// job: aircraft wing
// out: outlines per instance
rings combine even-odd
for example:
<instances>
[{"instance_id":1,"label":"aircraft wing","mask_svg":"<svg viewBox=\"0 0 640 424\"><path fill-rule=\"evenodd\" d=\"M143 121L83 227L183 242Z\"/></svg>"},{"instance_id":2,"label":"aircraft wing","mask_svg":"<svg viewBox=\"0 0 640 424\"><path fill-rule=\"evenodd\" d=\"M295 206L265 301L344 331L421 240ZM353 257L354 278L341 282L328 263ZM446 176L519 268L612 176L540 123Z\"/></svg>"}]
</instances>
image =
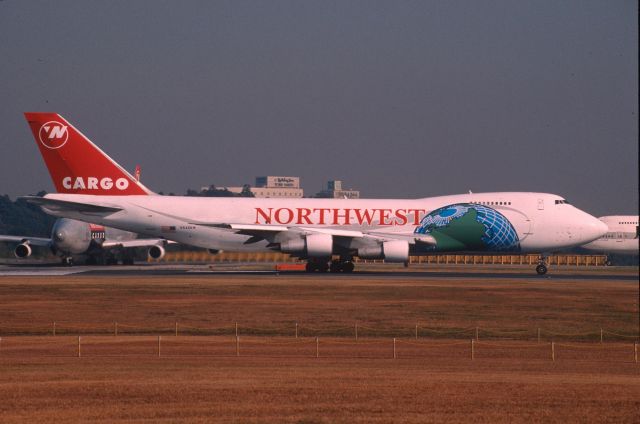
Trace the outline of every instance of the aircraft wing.
<instances>
[{"instance_id":1,"label":"aircraft wing","mask_svg":"<svg viewBox=\"0 0 640 424\"><path fill-rule=\"evenodd\" d=\"M51 241L51 238L28 237L22 236L0 235L0 242L6 242L25 243L36 246L42 246L46 247L50 245Z\"/></svg>"},{"instance_id":2,"label":"aircraft wing","mask_svg":"<svg viewBox=\"0 0 640 424\"><path fill-rule=\"evenodd\" d=\"M46 197L32 196L23 196L18 199L23 199L29 203L37 205L53 212L75 212L92 214L108 214L120 211L123 209L119 207L100 205L47 198Z\"/></svg>"},{"instance_id":3,"label":"aircraft wing","mask_svg":"<svg viewBox=\"0 0 640 424\"><path fill-rule=\"evenodd\" d=\"M146 239L142 238L142 239L125 240L121 241L113 240L109 240L102 243L102 247L105 248L120 247L125 248L148 247L159 245L159 246L163 246L166 244L172 244L177 242L175 242L160 238L152 239Z\"/></svg>"},{"instance_id":4,"label":"aircraft wing","mask_svg":"<svg viewBox=\"0 0 640 424\"><path fill-rule=\"evenodd\" d=\"M279 233L304 234L327 234L336 237L377 241L381 242L393 240L401 240L406 241L410 244L422 243L431 245L435 245L436 241L434 237L430 235L372 231L345 230L336 228L300 227L290 227L278 225L229 224L211 224L198 222L194 222L190 224L207 226L231 230L237 233L250 236L261 239L266 239Z\"/></svg>"},{"instance_id":5,"label":"aircraft wing","mask_svg":"<svg viewBox=\"0 0 640 424\"><path fill-rule=\"evenodd\" d=\"M437 243L434 237L430 235L426 234L408 234L390 233L374 232L366 233L366 237L378 239L379 241L402 240L409 242L409 244L418 244L420 243L435 246Z\"/></svg>"}]
</instances>

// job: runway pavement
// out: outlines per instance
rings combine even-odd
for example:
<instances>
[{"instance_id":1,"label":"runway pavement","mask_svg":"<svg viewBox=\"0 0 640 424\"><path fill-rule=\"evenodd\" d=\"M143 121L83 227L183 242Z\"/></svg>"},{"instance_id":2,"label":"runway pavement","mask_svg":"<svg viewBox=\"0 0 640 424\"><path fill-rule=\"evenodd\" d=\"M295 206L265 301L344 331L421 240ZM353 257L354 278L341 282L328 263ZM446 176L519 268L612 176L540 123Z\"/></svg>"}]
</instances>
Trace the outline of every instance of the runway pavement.
<instances>
[{"instance_id":1,"label":"runway pavement","mask_svg":"<svg viewBox=\"0 0 640 424\"><path fill-rule=\"evenodd\" d=\"M359 265L353 274L326 274L326 278L371 279L401 278L460 279L503 279L560 281L565 280L601 280L637 282L639 278L637 268L629 267L601 268L551 267L548 274L541 276L537 275L532 267L522 266L464 266L422 265L405 268L377 264L375 265ZM295 275L300 278L316 278L322 274L290 271L274 271L269 264L217 264L213 266L207 265L145 264L130 266L77 266L71 267L34 265L0 265L0 276L60 276L77 274L102 276L109 275L122 277L129 276L214 275L241 275L246 276L257 275Z\"/></svg>"}]
</instances>

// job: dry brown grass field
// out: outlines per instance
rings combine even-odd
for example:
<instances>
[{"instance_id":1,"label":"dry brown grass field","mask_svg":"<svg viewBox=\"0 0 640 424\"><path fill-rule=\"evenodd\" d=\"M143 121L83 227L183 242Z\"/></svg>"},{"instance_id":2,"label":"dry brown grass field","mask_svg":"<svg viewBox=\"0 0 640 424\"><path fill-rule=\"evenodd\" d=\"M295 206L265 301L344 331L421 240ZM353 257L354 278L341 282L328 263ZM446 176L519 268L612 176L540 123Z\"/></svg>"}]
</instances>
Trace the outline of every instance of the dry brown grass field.
<instances>
[{"instance_id":1,"label":"dry brown grass field","mask_svg":"<svg viewBox=\"0 0 640 424\"><path fill-rule=\"evenodd\" d=\"M450 278L371 276L238 275L94 276L76 275L55 277L0 277L0 417L2 422L103 421L158 422L288 422L311 423L360 422L637 422L640 408L640 367L633 357L633 340L607 333L603 345L599 343L599 328L621 335L635 334L637 322L637 284L632 281L528 279ZM469 344L476 326L481 329L472 361ZM240 356L236 356L235 323L239 322ZM77 335L82 335L82 356L77 358ZM119 323L119 337L109 336L115 322ZM157 356L157 336L162 335L162 355ZM556 344L555 361L551 359L550 341ZM397 337L397 359L393 358L393 337ZM415 323L420 324L419 340L415 340ZM316 359L315 336L319 336L319 355ZM354 339L355 322L359 325L359 340ZM540 344L536 339L537 327L543 330ZM293 337L298 322L300 339ZM57 336L50 334L55 320ZM178 321L180 336L173 335Z\"/></svg>"}]
</instances>

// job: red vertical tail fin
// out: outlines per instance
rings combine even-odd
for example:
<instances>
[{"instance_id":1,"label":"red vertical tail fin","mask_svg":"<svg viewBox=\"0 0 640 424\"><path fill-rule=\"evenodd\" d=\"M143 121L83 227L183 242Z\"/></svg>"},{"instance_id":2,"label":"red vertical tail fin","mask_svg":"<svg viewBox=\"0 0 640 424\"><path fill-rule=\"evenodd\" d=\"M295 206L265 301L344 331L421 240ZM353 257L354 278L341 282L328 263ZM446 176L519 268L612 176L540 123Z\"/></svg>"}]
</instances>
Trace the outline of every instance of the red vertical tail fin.
<instances>
[{"instance_id":1,"label":"red vertical tail fin","mask_svg":"<svg viewBox=\"0 0 640 424\"><path fill-rule=\"evenodd\" d=\"M24 113L46 165L52 178L56 189L59 193L105 195L144 195L153 193L149 190L93 143L88 138L59 115L55 113Z\"/></svg>"}]
</instances>

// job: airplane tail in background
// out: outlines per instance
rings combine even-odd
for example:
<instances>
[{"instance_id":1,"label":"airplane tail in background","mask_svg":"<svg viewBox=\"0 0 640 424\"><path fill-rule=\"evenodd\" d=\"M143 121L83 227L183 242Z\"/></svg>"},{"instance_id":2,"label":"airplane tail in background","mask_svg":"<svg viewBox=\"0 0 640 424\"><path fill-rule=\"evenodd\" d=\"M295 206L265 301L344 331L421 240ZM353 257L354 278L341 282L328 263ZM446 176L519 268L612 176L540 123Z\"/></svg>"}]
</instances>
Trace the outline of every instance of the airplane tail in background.
<instances>
[{"instance_id":1,"label":"airplane tail in background","mask_svg":"<svg viewBox=\"0 0 640 424\"><path fill-rule=\"evenodd\" d=\"M144 195L153 194L133 176L95 145L88 138L59 115L55 113L24 113L58 193L75 194L106 195Z\"/></svg>"}]
</instances>

